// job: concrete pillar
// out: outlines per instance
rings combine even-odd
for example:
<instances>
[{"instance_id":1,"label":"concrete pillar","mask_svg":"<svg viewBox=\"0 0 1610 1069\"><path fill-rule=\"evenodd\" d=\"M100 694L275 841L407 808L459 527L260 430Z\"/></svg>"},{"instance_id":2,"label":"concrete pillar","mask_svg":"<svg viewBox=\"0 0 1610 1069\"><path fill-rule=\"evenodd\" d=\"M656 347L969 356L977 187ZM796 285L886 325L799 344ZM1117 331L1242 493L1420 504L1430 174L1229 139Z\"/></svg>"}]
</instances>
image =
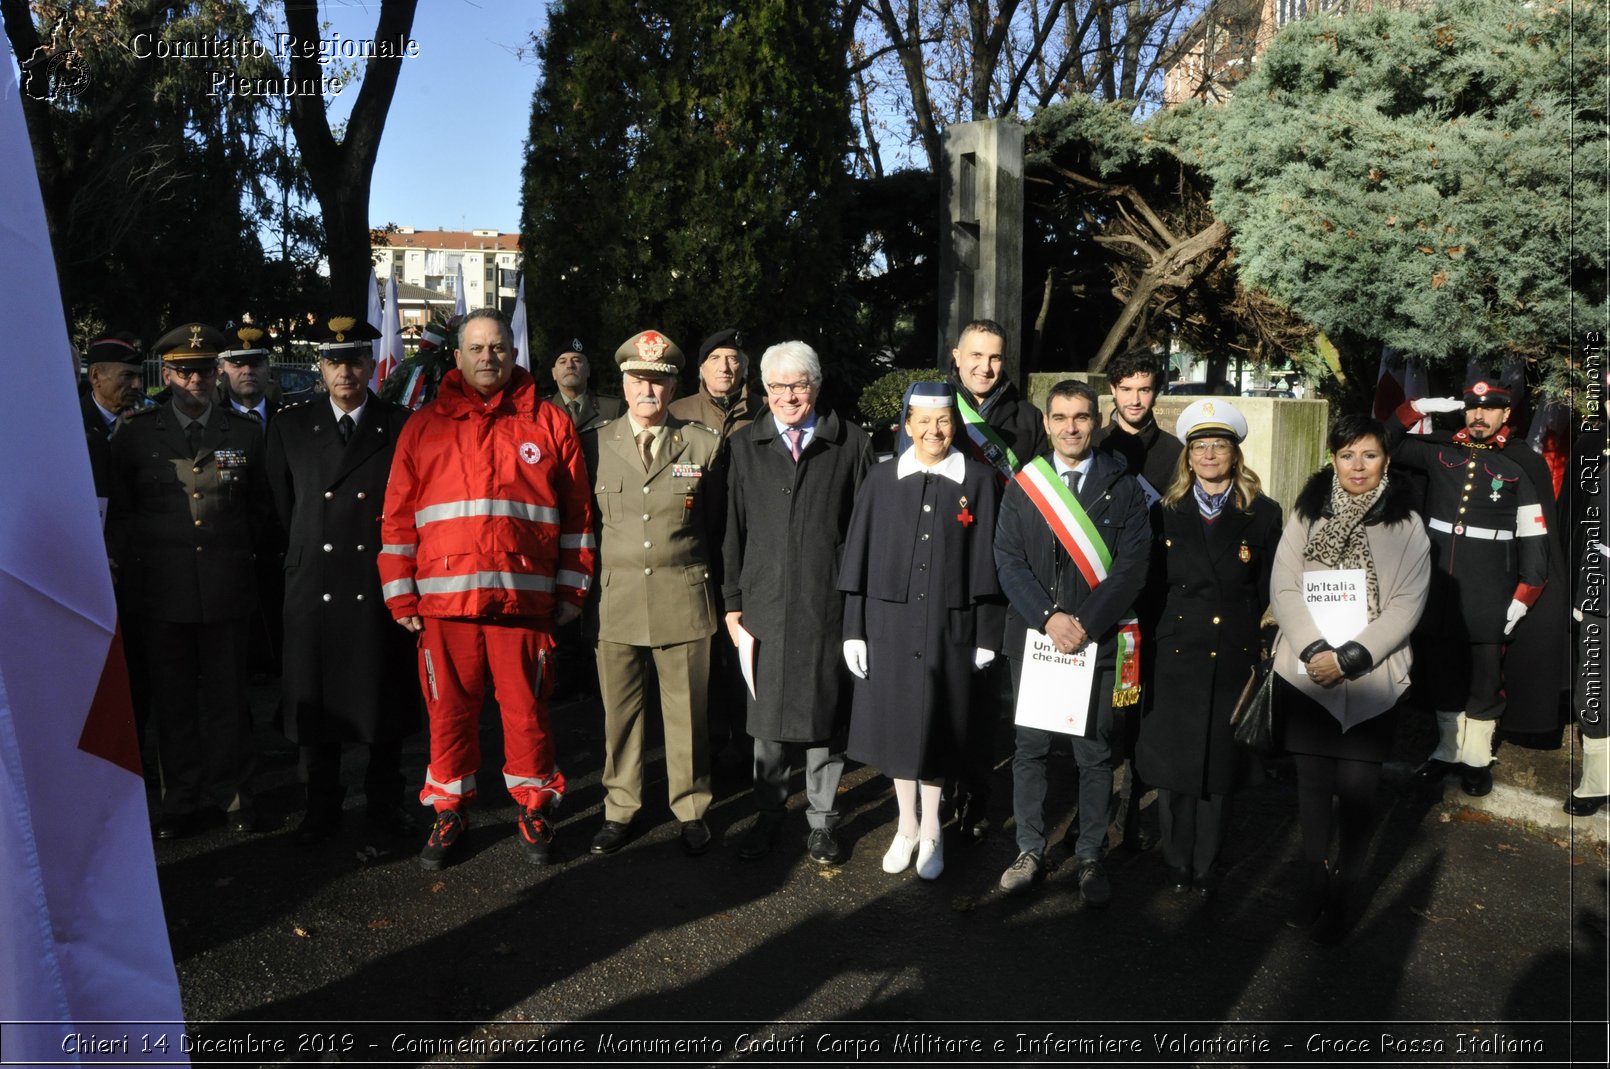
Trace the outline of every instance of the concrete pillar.
<instances>
[{"instance_id":1,"label":"concrete pillar","mask_svg":"<svg viewBox=\"0 0 1610 1069\"><path fill-rule=\"evenodd\" d=\"M1004 375L1023 388L1022 361L1023 126L1012 120L986 120L948 125L942 139L944 169L941 175L941 196L944 201L946 226L940 249L940 313L939 366L946 369L963 323L987 317L1000 323L1005 330Z\"/></svg>"}]
</instances>

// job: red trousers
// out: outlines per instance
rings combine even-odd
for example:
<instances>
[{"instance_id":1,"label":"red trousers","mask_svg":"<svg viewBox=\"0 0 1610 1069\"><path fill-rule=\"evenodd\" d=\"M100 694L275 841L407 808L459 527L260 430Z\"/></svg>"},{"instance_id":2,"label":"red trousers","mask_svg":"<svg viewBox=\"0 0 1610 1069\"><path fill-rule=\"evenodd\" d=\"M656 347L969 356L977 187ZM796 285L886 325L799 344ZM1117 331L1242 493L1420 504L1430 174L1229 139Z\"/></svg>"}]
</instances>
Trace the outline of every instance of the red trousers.
<instances>
[{"instance_id":1,"label":"red trousers","mask_svg":"<svg viewBox=\"0 0 1610 1069\"><path fill-rule=\"evenodd\" d=\"M502 718L505 754L504 777L509 793L524 809L541 808L557 802L564 794L564 779L556 763L547 703L552 687L549 670L553 643L551 635L520 618L498 621L425 618L419 649L420 681L430 720L430 758L420 802L440 810L457 809L475 795L475 775L480 765L479 724L488 679L494 686Z\"/></svg>"}]
</instances>

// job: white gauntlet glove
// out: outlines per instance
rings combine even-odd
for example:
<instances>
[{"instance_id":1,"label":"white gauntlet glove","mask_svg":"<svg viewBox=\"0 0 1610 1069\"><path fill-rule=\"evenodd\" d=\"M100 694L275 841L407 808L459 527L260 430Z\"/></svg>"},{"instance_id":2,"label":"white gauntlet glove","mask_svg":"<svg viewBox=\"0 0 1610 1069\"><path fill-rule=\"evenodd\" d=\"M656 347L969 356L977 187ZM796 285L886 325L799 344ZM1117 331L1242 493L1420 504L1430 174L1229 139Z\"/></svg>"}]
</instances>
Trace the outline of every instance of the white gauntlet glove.
<instances>
[{"instance_id":1,"label":"white gauntlet glove","mask_svg":"<svg viewBox=\"0 0 1610 1069\"><path fill-rule=\"evenodd\" d=\"M974 665L976 670L982 670L988 667L996 658L996 651L978 648L975 651Z\"/></svg>"},{"instance_id":2,"label":"white gauntlet glove","mask_svg":"<svg viewBox=\"0 0 1610 1069\"><path fill-rule=\"evenodd\" d=\"M1416 398L1409 402L1413 410L1423 415L1461 411L1465 408L1463 400L1456 398Z\"/></svg>"},{"instance_id":3,"label":"white gauntlet glove","mask_svg":"<svg viewBox=\"0 0 1610 1069\"><path fill-rule=\"evenodd\" d=\"M846 664L853 675L860 679L868 679L867 654L867 645L864 640L856 639L843 641L843 654Z\"/></svg>"},{"instance_id":4,"label":"white gauntlet glove","mask_svg":"<svg viewBox=\"0 0 1610 1069\"><path fill-rule=\"evenodd\" d=\"M1517 598L1512 600L1506 612L1506 625L1504 631L1505 636L1511 634L1516 625L1527 613L1529 607Z\"/></svg>"}]
</instances>

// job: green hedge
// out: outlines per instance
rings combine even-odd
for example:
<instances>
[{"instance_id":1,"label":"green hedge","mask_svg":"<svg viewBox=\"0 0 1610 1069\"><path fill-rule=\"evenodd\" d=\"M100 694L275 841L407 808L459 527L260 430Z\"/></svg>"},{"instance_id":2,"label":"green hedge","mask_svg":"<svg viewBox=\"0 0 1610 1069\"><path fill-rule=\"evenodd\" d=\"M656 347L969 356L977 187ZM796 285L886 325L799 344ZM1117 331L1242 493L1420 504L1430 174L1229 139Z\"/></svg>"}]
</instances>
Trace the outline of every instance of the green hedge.
<instances>
[{"instance_id":1,"label":"green hedge","mask_svg":"<svg viewBox=\"0 0 1610 1069\"><path fill-rule=\"evenodd\" d=\"M871 382L860 394L858 405L863 421L874 427L886 427L899 421L902 401L906 390L912 383L925 381L942 382L949 379L948 371L935 368L922 369L896 369Z\"/></svg>"}]
</instances>

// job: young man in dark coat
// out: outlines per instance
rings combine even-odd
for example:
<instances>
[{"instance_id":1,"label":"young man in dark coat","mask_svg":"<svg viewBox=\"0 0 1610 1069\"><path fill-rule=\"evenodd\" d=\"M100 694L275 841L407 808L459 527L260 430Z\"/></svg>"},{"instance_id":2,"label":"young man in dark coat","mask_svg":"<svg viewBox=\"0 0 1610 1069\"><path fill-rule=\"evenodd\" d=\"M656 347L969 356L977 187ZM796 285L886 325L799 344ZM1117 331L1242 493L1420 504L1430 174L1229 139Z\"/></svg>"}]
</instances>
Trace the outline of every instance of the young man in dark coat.
<instances>
[{"instance_id":1,"label":"young man in dark coat","mask_svg":"<svg viewBox=\"0 0 1610 1069\"><path fill-rule=\"evenodd\" d=\"M964 324L952 353L952 381L963 423L955 443L968 456L993 468L1003 488L1015 473L1042 451L1045 443L1043 416L1004 374L1005 329L993 320L983 319ZM951 790L959 829L980 839L988 832L989 824L986 814L995 759L995 734L1008 681L1000 659L972 676L968 733L959 781Z\"/></svg>"},{"instance_id":2,"label":"young man in dark coat","mask_svg":"<svg viewBox=\"0 0 1610 1069\"><path fill-rule=\"evenodd\" d=\"M402 804L401 741L418 729L419 697L413 684L415 645L408 633L394 625L381 595L376 559L381 547L380 521L395 442L411 410L379 398L367 388L374 369L371 340L380 334L369 324L343 318L328 320L320 346L320 370L329 395L283 408L268 428L267 474L282 527L289 533L284 561L286 641L282 690L286 734L299 744L301 772L307 789L307 809L295 833L298 843L313 844L331 835L340 821L345 790L339 780L342 743L363 742L369 750L364 781L368 822L395 835L411 835L415 824Z\"/></svg>"},{"instance_id":3,"label":"young man in dark coat","mask_svg":"<svg viewBox=\"0 0 1610 1069\"><path fill-rule=\"evenodd\" d=\"M819 358L807 344L795 340L770 347L762 357L761 368L771 411L729 439L728 519L725 532L723 597L728 635L741 650L753 640L753 690L746 729L753 738L757 821L739 845L739 857L756 861L769 853L781 830L793 754L804 750L810 857L821 864L838 864L845 857L833 831L839 819L835 799L844 761L840 713L846 672L841 655L844 596L836 589L838 566L858 489L873 461L870 440L857 425L816 409L822 381Z\"/></svg>"},{"instance_id":4,"label":"young man in dark coat","mask_svg":"<svg viewBox=\"0 0 1610 1069\"><path fill-rule=\"evenodd\" d=\"M1054 454L1031 463L1005 490L996 532L995 555L1001 586L1010 604L1003 647L1011 665L1015 692L1021 688L1027 632L1041 632L1057 651L1067 655L1096 643L1095 671L1085 734L1071 739L1079 773L1079 828L1075 848L1081 894L1088 905L1100 907L1110 902L1110 885L1100 863L1106 838L1112 781L1114 704L1138 700L1136 668L1123 651L1132 651L1138 628L1126 625L1144 583L1149 563L1150 528L1142 489L1118 461L1091 448L1091 437L1100 420L1095 393L1083 383L1065 379L1050 390L1045 425ZM1046 760L1054 735L1038 727L1018 726L1013 767L1013 799L1019 855L999 880L1008 895L1025 892L1044 870L1047 841L1045 816ZM1096 533L1110 565L1069 550L1072 528ZM1061 502L1067 516L1040 502ZM1075 499L1077 512L1065 503L1067 495Z\"/></svg>"},{"instance_id":5,"label":"young man in dark coat","mask_svg":"<svg viewBox=\"0 0 1610 1069\"><path fill-rule=\"evenodd\" d=\"M1107 366L1108 387L1114 399L1113 420L1096 431L1092 441L1097 450L1124 461L1129 471L1141 484L1149 505L1167 494L1177 474L1182 447L1180 439L1159 427L1152 410L1165 381L1165 362L1148 349L1138 348L1119 353ZM1127 769L1120 791L1114 829L1120 843L1142 850L1150 847L1150 836L1139 820L1140 801L1147 788L1136 776L1134 758L1138 736L1139 716L1125 716L1121 728L1122 759ZM1142 632L1142 678L1157 668L1148 643L1150 636Z\"/></svg>"}]
</instances>

